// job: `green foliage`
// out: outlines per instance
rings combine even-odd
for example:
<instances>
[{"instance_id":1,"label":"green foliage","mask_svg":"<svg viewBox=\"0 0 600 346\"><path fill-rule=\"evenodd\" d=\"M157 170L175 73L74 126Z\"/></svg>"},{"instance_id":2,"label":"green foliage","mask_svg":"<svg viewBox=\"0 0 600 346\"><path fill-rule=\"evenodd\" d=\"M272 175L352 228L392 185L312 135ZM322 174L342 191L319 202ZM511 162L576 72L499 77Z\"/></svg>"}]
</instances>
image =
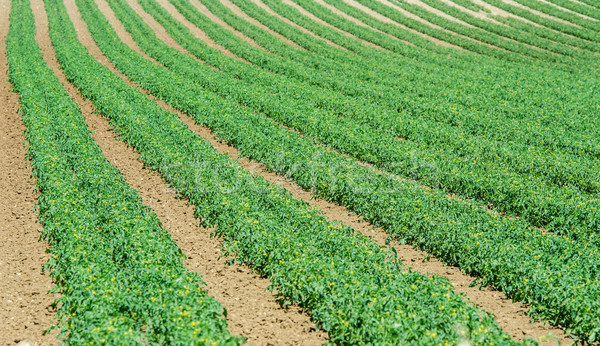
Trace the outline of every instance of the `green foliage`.
<instances>
[{"instance_id":1,"label":"green foliage","mask_svg":"<svg viewBox=\"0 0 600 346\"><path fill-rule=\"evenodd\" d=\"M20 96L29 154L40 194L38 208L40 220L44 227L42 237L50 243L52 256L46 265L57 285L53 290L61 296L57 299L60 334L66 344L144 344L188 343L223 344L236 344L241 341L228 333L222 307L203 290L200 276L186 270L182 264L183 255L170 236L161 226L157 216L143 205L138 193L127 185L120 172L109 164L92 138L79 109L44 62L34 37L35 29L29 0L13 0L12 4L10 30L7 40L10 79Z\"/></svg>"},{"instance_id":2,"label":"green foliage","mask_svg":"<svg viewBox=\"0 0 600 346\"><path fill-rule=\"evenodd\" d=\"M235 76L224 75L162 43L133 11L127 11L117 6L115 1L110 1L116 13L142 49L162 64L206 89L249 108L342 152L391 173L418 180L428 185L475 200L481 204L493 204L502 212L521 217L537 226L549 227L553 231L583 241L599 242L600 225L597 221L600 211L599 202L594 194L600 191L600 181L595 173L597 161L581 159L574 155L558 153L551 156L540 148L515 144L510 146L480 137L470 137L452 127L436 127L432 124L417 124L407 117L403 119L384 109L341 96L327 90L321 90L267 73L241 62L222 63L223 55L210 52L204 53L203 47L193 46L188 36L180 38L180 42L203 60L212 63L228 72L235 69ZM151 13L161 15L148 1L141 1ZM397 140L398 135L410 140ZM169 27L172 31L179 32L176 28Z\"/></svg>"},{"instance_id":3,"label":"green foliage","mask_svg":"<svg viewBox=\"0 0 600 346\"><path fill-rule=\"evenodd\" d=\"M507 26L493 25L437 0L424 2L473 26L468 27L429 12L416 5L397 0L390 1L442 28L435 28L406 16L393 8L371 0L357 1L407 27L383 23L341 0L324 1L376 29L359 26L312 0L292 0L331 26L320 24L280 1L263 0L280 15L345 48L341 50L307 34L248 1L231 0L246 13L302 47L298 49L245 21L216 1L200 0L210 11L267 49L255 48L201 14L188 0L171 0L178 10L213 39L252 64L230 58L201 42L153 0L140 0L141 6L161 23L170 35L202 63L163 44L123 0L107 1L141 49L162 65L148 61L122 43L93 3L81 0L77 4L97 44L118 69L136 83L187 114L248 156L326 199L345 206L402 241L410 243L475 276L479 285L492 285L516 300L529 304L531 315L564 327L575 336L592 343L599 341L600 284L598 223L600 182L597 173L600 143L597 137L597 36L592 33L597 24L547 4L524 0L518 2L579 24L575 26L553 21L495 0L485 0L543 25L537 26L511 18L496 18ZM327 222L322 214L261 179L253 176L188 130L181 122L92 59L78 41L60 0L47 0L52 39L65 74L106 115L125 141L137 149L146 164L156 170L195 205L197 215L225 239L225 251L270 278L282 304L297 303L306 308L335 343L458 342L463 339L512 343L487 314L465 303L444 279L407 272L392 253L340 224ZM439 46L414 31L464 47L464 51ZM519 220L491 214L481 205L490 204ZM548 0L595 15L593 7L569 5L562 0ZM370 47L334 28L349 32L386 50ZM447 192L474 199L449 199ZM546 226L552 233L540 232L531 226ZM419 182L439 189L425 189ZM469 0L456 1L469 7Z\"/></svg>"},{"instance_id":4,"label":"green foliage","mask_svg":"<svg viewBox=\"0 0 600 346\"><path fill-rule=\"evenodd\" d=\"M391 251L377 245L369 238L355 234L352 229L327 221L323 214L304 203L294 199L286 191L252 175L227 156L218 153L205 141L185 127L174 114L167 112L94 60L80 44L61 4L48 0L51 37L66 75L111 121L124 140L138 150L145 163L158 171L183 195L195 205L197 214L205 225L217 228L216 235L224 236L227 252L236 256L237 260L248 264L261 274L268 275L283 304L294 302L308 309L315 320L330 333L331 341L342 344L416 342L431 344L447 341L454 343L466 338L477 342L514 343L500 329L490 316L469 304L459 295L453 292L451 284L446 279L406 271ZM111 54L119 68L133 67L140 62L130 56L115 57L122 47L113 34L109 35L100 29L107 25L93 3L77 1L83 16L89 23L90 30L102 48L113 47ZM150 69L137 65L137 75L153 75L153 80L168 86L156 73L164 68L155 65ZM190 97L186 87L178 93ZM136 75L135 71L127 69L127 74ZM221 117L227 114L221 109Z\"/></svg>"},{"instance_id":5,"label":"green foliage","mask_svg":"<svg viewBox=\"0 0 600 346\"><path fill-rule=\"evenodd\" d=\"M173 53L169 61L171 68L166 69L143 58L121 42L97 9L80 3L82 12L96 41L102 50L118 69L158 97L195 118L198 123L209 126L222 139L235 146L244 154L291 178L304 188L314 191L317 195L341 204L402 239L430 252L450 264L460 266L464 271L481 277L479 282L484 285L494 285L516 300L530 303L533 315L566 327L576 335L593 341L597 332L599 301L589 298L600 293L600 285L596 265L599 254L596 246L531 230L524 222L491 215L480 207L469 202L450 199L439 191L424 189L416 184L370 168L318 145L311 139L286 130L264 116L203 88L202 83L176 71L184 71L185 58ZM163 49L146 45L139 34L133 34L142 46L151 51ZM111 1L119 17L124 15L119 9L125 4ZM249 246L241 240L238 246ZM128 28L126 17L121 17ZM146 34L143 40L151 40Z\"/></svg>"}]
</instances>

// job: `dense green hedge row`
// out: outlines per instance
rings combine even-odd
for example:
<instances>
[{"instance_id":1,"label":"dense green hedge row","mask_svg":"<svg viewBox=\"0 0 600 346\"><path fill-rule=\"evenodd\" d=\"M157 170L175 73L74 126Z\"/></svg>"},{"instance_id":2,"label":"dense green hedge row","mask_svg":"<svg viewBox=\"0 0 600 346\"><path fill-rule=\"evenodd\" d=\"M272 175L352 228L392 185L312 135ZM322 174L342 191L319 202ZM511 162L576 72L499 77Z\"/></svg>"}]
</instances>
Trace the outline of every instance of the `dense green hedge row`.
<instances>
[{"instance_id":1,"label":"dense green hedge row","mask_svg":"<svg viewBox=\"0 0 600 346\"><path fill-rule=\"evenodd\" d=\"M485 313L466 303L462 297L454 293L450 282L438 276L427 276L405 270L393 252L377 245L369 238L355 234L352 229L327 221L325 216L305 203L294 199L287 192L244 170L232 159L215 151L208 142L192 132L171 113L167 112L94 60L77 40L75 32L62 5L53 0L46 0L51 13L50 21L53 44L67 76L111 121L127 142L138 150L146 164L157 170L196 206L196 213L207 226L217 227L216 234L224 237L227 251L262 274L268 275L284 304L295 302L308 309L313 317L330 335L331 341L339 343L390 343L419 341L428 344L455 343L468 338L475 342L513 343ZM109 48L116 55L123 47L114 32L110 35L99 29L109 24L100 19L98 10L92 2L77 1L79 8L93 35L103 49ZM149 69L126 56L115 61L120 68L126 68L128 74L151 76L153 83L161 84L173 91L182 84L175 85L156 74L159 66ZM188 86L176 92L191 102L204 99L205 95L197 94L190 98ZM222 119L226 114L222 108L219 115Z\"/></svg>"},{"instance_id":2,"label":"dense green hedge row","mask_svg":"<svg viewBox=\"0 0 600 346\"><path fill-rule=\"evenodd\" d=\"M50 243L51 258L46 265L57 285L52 291L61 294L58 300L58 323L63 341L69 344L168 344L196 342L210 344L235 344L241 341L227 332L223 307L203 290L200 276L186 270L182 264L183 255L170 236L161 226L157 216L143 205L138 193L127 185L120 172L110 165L92 138L80 110L45 63L35 40L35 28L29 0L13 0L10 18L10 30L7 40L10 79L20 96L29 154L37 180L36 186L40 193L38 208L40 220L44 227L42 237Z\"/></svg>"},{"instance_id":3,"label":"dense green hedge row","mask_svg":"<svg viewBox=\"0 0 600 346\"><path fill-rule=\"evenodd\" d=\"M456 264L469 273L480 276L482 284L492 284L517 300L530 303L532 314L567 327L576 335L589 340L596 340L599 302L590 297L600 292L600 282L594 263L599 255L597 247L575 243L569 239L543 234L536 230L530 230L521 222L491 215L483 209L466 202L449 199L443 194L374 170L315 144L312 140L280 127L266 118L202 88L192 80L148 61L122 43L96 8L86 6L82 11L94 38L104 53L127 76L170 104L195 118L200 124L207 125L224 140L238 148L244 154L263 163L268 167L295 180L298 184L329 200L342 204L402 239L429 251L450 264ZM110 1L116 9L127 5L121 1ZM181 58L174 54L174 64Z\"/></svg>"}]
</instances>

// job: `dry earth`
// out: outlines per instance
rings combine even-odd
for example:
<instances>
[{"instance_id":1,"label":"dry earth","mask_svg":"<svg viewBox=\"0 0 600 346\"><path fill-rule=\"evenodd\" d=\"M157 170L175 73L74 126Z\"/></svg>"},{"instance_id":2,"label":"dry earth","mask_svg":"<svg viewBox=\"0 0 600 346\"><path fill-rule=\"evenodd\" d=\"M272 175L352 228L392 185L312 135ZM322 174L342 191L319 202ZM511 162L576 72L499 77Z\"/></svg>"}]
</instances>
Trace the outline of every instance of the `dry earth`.
<instances>
[{"instance_id":1,"label":"dry earth","mask_svg":"<svg viewBox=\"0 0 600 346\"><path fill-rule=\"evenodd\" d=\"M228 309L230 330L235 334L247 337L250 344L318 344L326 341L326 334L316 330L308 315L296 306L285 311L278 306L272 294L265 290L269 283L267 279L259 277L248 268L240 265L228 266L220 256L220 241L210 237L211 231L198 226L198 221L193 216L193 209L184 199L179 199L157 173L144 169L137 153L118 140L107 119L97 114L91 102L84 100L60 71L48 36L47 25L42 0L32 0L38 31L37 37L46 60L70 94L80 106L95 139L111 163L122 171L128 183L140 193L145 204L150 205L187 256L186 266L191 270L201 273L207 284L207 291ZM0 0L0 62L2 66L0 87L2 102L6 105L1 111L0 139L3 149L0 153L0 186L4 192L0 213L0 234L6 240L0 244L3 255L0 261L2 307L0 311L0 344L10 344L25 340L31 344L55 344L55 334L42 336L42 331L51 325L54 312L48 307L54 298L46 293L52 285L49 275L41 274L41 267L48 257L45 253L48 244L38 241L40 231L33 208L36 198L33 189L34 185L24 146L24 127L18 113L18 96L10 92L6 72L5 39L8 28L9 0ZM435 258L426 261L426 254L407 245L393 245L403 261L415 271L438 274L448 278L458 292L462 292L476 305L495 314L499 325L516 339L535 338L551 333L564 343L569 343L562 330L548 327L538 322L532 323L526 314L527 308L513 302L502 293L486 286L481 290L468 286L475 278L461 273L458 268L446 266ZM332 220L338 220L373 238L378 243L384 246L387 235L345 208L315 197L292 182L267 170L261 165L241 157L236 149L221 142L206 128L195 125L191 118L170 108L164 102L156 100L158 104L176 113L190 129L212 143L218 151L229 154L250 171L286 188L295 196L319 208ZM113 66L101 53L91 38L84 23L76 10L74 0L67 0L66 4L80 39L96 59L116 72ZM140 50L120 25L105 2L101 0L99 4L123 40L134 49ZM167 44L186 52L154 24L153 28ZM234 55L197 31L196 36L229 55ZM226 0L228 6L235 7Z\"/></svg>"},{"instance_id":2,"label":"dry earth","mask_svg":"<svg viewBox=\"0 0 600 346\"><path fill-rule=\"evenodd\" d=\"M9 25L10 0L0 0L0 128L0 190L2 194L0 201L0 282L0 345L6 345L20 343L32 345L37 344L55 344L56 332L42 336L43 331L53 325L55 312L50 306L56 298L48 293L53 285L50 276L42 273L42 267L49 257L46 252L48 245L39 239L42 227L37 223L37 217L34 208L38 198L34 192L35 180L31 177L32 169L26 157L24 127L19 110L18 95L12 92L8 79L6 51L6 41Z\"/></svg>"}]
</instances>

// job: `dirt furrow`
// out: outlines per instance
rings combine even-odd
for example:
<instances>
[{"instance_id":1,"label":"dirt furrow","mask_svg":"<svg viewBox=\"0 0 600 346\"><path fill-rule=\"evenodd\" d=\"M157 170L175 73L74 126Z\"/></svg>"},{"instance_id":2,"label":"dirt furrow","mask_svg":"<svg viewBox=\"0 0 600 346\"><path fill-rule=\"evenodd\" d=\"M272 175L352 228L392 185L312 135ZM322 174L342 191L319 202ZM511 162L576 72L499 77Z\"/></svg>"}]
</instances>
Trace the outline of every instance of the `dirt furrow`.
<instances>
[{"instance_id":1,"label":"dirt furrow","mask_svg":"<svg viewBox=\"0 0 600 346\"><path fill-rule=\"evenodd\" d=\"M307 17L311 20L315 22L330 28L344 35L359 41L368 46L380 49L385 49L378 45L368 41L362 39L350 33L336 27L328 23L302 7L291 0L282 0L283 3L289 5L297 10L303 15Z\"/></svg>"},{"instance_id":2,"label":"dirt furrow","mask_svg":"<svg viewBox=\"0 0 600 346\"><path fill-rule=\"evenodd\" d=\"M453 35L469 40L488 47L504 51L506 51L505 49L491 44L486 43L481 41L448 29L432 23L410 12L403 9L399 6L388 0L378 0L381 2L388 6L389 6L400 12L404 15L408 17L430 26L437 29L442 30ZM343 0L354 4L358 3L354 0ZM513 40L502 37L502 38L511 41L515 41Z\"/></svg>"},{"instance_id":3,"label":"dirt furrow","mask_svg":"<svg viewBox=\"0 0 600 346\"><path fill-rule=\"evenodd\" d=\"M535 15L536 15L543 18L549 19L565 24L580 28L580 26L578 25L550 15L536 10L523 5L515 1L511 0L501 0L505 3L509 5L515 6L528 11Z\"/></svg>"},{"instance_id":4,"label":"dirt furrow","mask_svg":"<svg viewBox=\"0 0 600 346\"><path fill-rule=\"evenodd\" d=\"M140 16L148 26L150 26L158 38L162 41L166 43L170 46L185 54L190 54L187 50L176 42L164 28L161 24L156 21L153 17L146 13L139 3L135 0L126 0L129 5L134 11L140 15Z\"/></svg>"},{"instance_id":5,"label":"dirt furrow","mask_svg":"<svg viewBox=\"0 0 600 346\"><path fill-rule=\"evenodd\" d=\"M425 3L419 0L405 0L406 2L407 3L419 6L428 11L436 15L446 19L462 25L471 28L475 27L474 26L461 20L456 18Z\"/></svg>"},{"instance_id":6,"label":"dirt furrow","mask_svg":"<svg viewBox=\"0 0 600 346\"><path fill-rule=\"evenodd\" d=\"M189 2L201 13L208 17L210 20L228 30L238 37L245 41L251 45L257 48L264 49L263 47L258 44L251 38L245 35L241 32L235 29L228 24L220 18L212 13L206 6L199 1L193 0Z\"/></svg>"},{"instance_id":7,"label":"dirt furrow","mask_svg":"<svg viewBox=\"0 0 600 346\"><path fill-rule=\"evenodd\" d=\"M481 290L475 287L468 287L475 278L464 274L456 267L445 266L442 262L433 257L428 256L426 252L415 250L409 245L392 244L400 258L405 263L416 271L424 273L434 273L448 278L457 292L462 292L476 305L496 315L496 319L501 327L508 333L516 339L531 338L542 340L545 335L551 333L562 342L569 342L562 330L549 327L539 322L531 323L530 319L526 314L527 308L513 302L502 293L490 287L485 287ZM318 208L324 212L330 220L338 220L364 234L372 238L379 244L384 246L388 234L383 230L375 227L344 207L316 197L311 193L303 189L290 180L268 170L261 164L241 157L237 149L219 141L213 133L208 128L196 125L191 117L169 106L165 102L155 99L157 103L166 109L179 115L180 119L193 131L209 141L218 151L226 153L237 160L243 167L275 184L280 185L292 193L295 198L301 199ZM546 339L542 344L556 344L554 339ZM144 93L148 92L140 88Z\"/></svg>"},{"instance_id":8,"label":"dirt furrow","mask_svg":"<svg viewBox=\"0 0 600 346\"><path fill-rule=\"evenodd\" d=\"M236 55L226 48L217 43L199 28L190 22L167 0L156 0L174 19L186 26L195 37L205 42L208 46L220 50L225 55L250 64L250 62ZM139 8L143 12L138 12L146 21L148 23L155 22L152 16L144 11L140 6ZM193 57L198 60L193 54L189 54ZM130 0L130 2L136 2L136 0ZM159 23L155 24L162 28Z\"/></svg>"},{"instance_id":9,"label":"dirt furrow","mask_svg":"<svg viewBox=\"0 0 600 346\"><path fill-rule=\"evenodd\" d=\"M271 15L298 29L303 32L312 36L318 39L322 40L335 47L340 49L347 50L347 49L331 41L316 34L288 19L280 15L265 4L259 0L250 0L256 5L264 10Z\"/></svg>"},{"instance_id":10,"label":"dirt furrow","mask_svg":"<svg viewBox=\"0 0 600 346\"><path fill-rule=\"evenodd\" d=\"M478 28L473 25L462 20L447 14L444 12L432 7L425 3L419 0L405 0L409 3L419 6L428 11L442 18L449 20L466 27L471 28ZM524 43L508 37L500 35L497 36L505 40L521 44L526 46L532 49L540 50L544 50L544 49L528 44ZM496 25L506 26L501 23L495 22ZM487 32L487 29L480 29L483 30ZM497 35L492 33L489 33L492 35ZM485 44L479 40L481 44Z\"/></svg>"},{"instance_id":11,"label":"dirt furrow","mask_svg":"<svg viewBox=\"0 0 600 346\"><path fill-rule=\"evenodd\" d=\"M489 21L497 25L506 26L504 27L509 26L503 23L499 22L490 16L492 14L484 11L475 11L457 4L450 0L441 0L444 4L448 5L457 9L473 17Z\"/></svg>"},{"instance_id":12,"label":"dirt furrow","mask_svg":"<svg viewBox=\"0 0 600 346\"><path fill-rule=\"evenodd\" d=\"M416 30L408 27L376 12L356 1L350 0L344 0L347 4L356 8L360 10L370 16L385 23L392 24L398 26L402 28L434 42L434 43L442 46L465 50L461 47L442 40L436 38ZM427 22L411 13L400 8L397 8L397 10L407 17L414 19L432 27L438 29L444 29L436 25L428 22ZM393 5L387 4L391 6Z\"/></svg>"},{"instance_id":13,"label":"dirt furrow","mask_svg":"<svg viewBox=\"0 0 600 346\"><path fill-rule=\"evenodd\" d=\"M551 6L556 8L562 11L577 15L578 16L588 20L597 22L598 20L596 19L583 14L569 9L556 4L548 1L546 0L538 0L540 1Z\"/></svg>"},{"instance_id":14,"label":"dirt furrow","mask_svg":"<svg viewBox=\"0 0 600 346\"><path fill-rule=\"evenodd\" d=\"M18 343L30 345L41 344L48 345L57 344L56 332L44 335L43 331L54 324L55 310L50 307L56 297L48 293L53 284L48 273L42 275L42 265L51 257L46 252L48 244L39 240L42 228L37 222L37 217L34 208L38 196L34 193L35 181L31 176L32 169L26 157L25 138L24 133L25 129L19 110L19 96L11 91L11 86L8 80L8 68L6 54L6 39L9 27L10 0L0 0L0 104L0 148L0 190L3 194L0 203L0 282L0 344L7 345Z\"/></svg>"},{"instance_id":15,"label":"dirt furrow","mask_svg":"<svg viewBox=\"0 0 600 346\"><path fill-rule=\"evenodd\" d=\"M243 19L249 23L269 32L272 35L276 37L280 40L297 48L304 50L304 48L300 46L293 41L282 35L274 31L270 28L261 23L255 19L249 16L233 3L229 0L221 0L222 4L230 9L234 14Z\"/></svg>"},{"instance_id":16,"label":"dirt furrow","mask_svg":"<svg viewBox=\"0 0 600 346\"><path fill-rule=\"evenodd\" d=\"M213 48L217 49L227 56L233 57L240 60L245 61L226 48L222 46L215 41L208 35L203 31L197 27L193 25L186 25L190 30L191 33L197 38L205 42L209 46ZM181 13L167 0L157 0L158 3L172 16L177 20L183 23L189 23Z\"/></svg>"},{"instance_id":17,"label":"dirt furrow","mask_svg":"<svg viewBox=\"0 0 600 346\"><path fill-rule=\"evenodd\" d=\"M145 204L151 207L187 257L185 264L190 270L199 272L207 284L206 288L210 294L225 306L228 311L229 328L232 333L246 337L250 345L279 344L301 344L314 345L323 343L326 339L326 333L316 330L308 315L295 306L286 311L280 308L273 295L266 290L269 280L260 277L244 266L236 265L230 266L225 264L225 260L220 258L220 240L210 237L211 230L198 226L199 221L193 217L194 209L183 199L177 198L175 193L157 172L144 169L138 154L124 143L118 140L107 119L98 115L90 101L83 99L74 86L67 81L56 60L47 31L47 19L44 14L42 0L31 0L37 5L36 23L40 31L39 39L43 50L44 58L54 71L70 94L79 105L96 141L100 146L108 160L122 172L128 184L139 192ZM95 46L80 17L76 15L77 11L73 0L67 0L65 4L82 40L87 47ZM101 60L107 63L105 58L95 56ZM90 52L99 52L97 47Z\"/></svg>"},{"instance_id":18,"label":"dirt furrow","mask_svg":"<svg viewBox=\"0 0 600 346\"><path fill-rule=\"evenodd\" d=\"M567 33L562 32L558 30L541 25L526 18L521 17L514 14L501 9L490 4L482 0L470 0L474 3L483 7L490 12L488 13L482 11L473 13L473 15L479 18L490 20L496 23L500 23L490 16L498 16L516 19L537 27L544 28L571 38L573 39L577 39L577 37ZM450 3L452 0L442 0L442 1ZM467 11L471 10L465 9Z\"/></svg>"},{"instance_id":19,"label":"dirt furrow","mask_svg":"<svg viewBox=\"0 0 600 346\"><path fill-rule=\"evenodd\" d=\"M490 16L498 16L511 18L518 19L522 21L536 26L541 27L542 26L525 18L520 17L492 5L482 0L471 0L474 4L479 5L483 7L489 11L489 13L483 12L476 12L480 14L480 18L486 19ZM443 0L445 1L452 2L449 0Z\"/></svg>"},{"instance_id":20,"label":"dirt furrow","mask_svg":"<svg viewBox=\"0 0 600 346\"><path fill-rule=\"evenodd\" d=\"M205 63L200 59L189 52L189 51L174 40L161 24L156 21L151 15L144 11L140 4L135 0L126 0L131 7L154 32L158 38L167 44L171 47L176 49L181 52L190 56L196 60ZM104 12L106 13L110 12L110 15L116 18L110 7L106 8L106 2L103 6ZM243 61L247 61L243 59L236 56L233 58ZM131 35L127 34L127 38L131 39ZM230 51L230 54L225 54L229 56L234 55ZM206 65L208 66L216 70L214 66ZM138 53L141 51L137 49ZM121 23L118 24L122 25Z\"/></svg>"},{"instance_id":21,"label":"dirt furrow","mask_svg":"<svg viewBox=\"0 0 600 346\"><path fill-rule=\"evenodd\" d=\"M367 24L356 18L351 16L340 10L336 7L327 3L323 0L313 0L317 3L325 7L334 13L346 19L359 26L364 27L379 33L387 36L393 39L400 39L396 37L385 32L375 28ZM403 40L399 40L402 42L413 46L415 45L411 42Z\"/></svg>"}]
</instances>

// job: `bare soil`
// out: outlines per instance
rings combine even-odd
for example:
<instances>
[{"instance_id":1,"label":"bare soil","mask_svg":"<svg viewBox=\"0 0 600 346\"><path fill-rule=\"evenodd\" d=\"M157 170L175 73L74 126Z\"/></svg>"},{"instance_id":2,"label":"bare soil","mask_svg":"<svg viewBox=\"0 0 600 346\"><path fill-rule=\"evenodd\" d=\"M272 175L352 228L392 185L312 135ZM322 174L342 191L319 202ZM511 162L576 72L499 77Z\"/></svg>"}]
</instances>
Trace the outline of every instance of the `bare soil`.
<instances>
[{"instance_id":1,"label":"bare soil","mask_svg":"<svg viewBox=\"0 0 600 346\"><path fill-rule=\"evenodd\" d=\"M596 19L583 14L569 9L553 3L546 0L539 0L544 3L552 6L556 8L569 13L574 14L588 20L593 21L599 21Z\"/></svg>"},{"instance_id":2,"label":"bare soil","mask_svg":"<svg viewBox=\"0 0 600 346\"><path fill-rule=\"evenodd\" d=\"M235 14L249 23L269 32L272 35L276 37L280 40L297 48L304 50L304 49L293 41L269 28L255 19L249 16L233 3L229 0L221 0L221 3L227 7Z\"/></svg>"},{"instance_id":3,"label":"bare soil","mask_svg":"<svg viewBox=\"0 0 600 346\"><path fill-rule=\"evenodd\" d=\"M415 271L440 275L448 278L458 292L464 293L468 299L481 308L494 314L499 325L508 333L516 339L531 338L540 340L544 344L556 344L554 340L548 340L544 341L544 337L550 333L563 343L568 343L570 339L565 337L564 332L560 329L549 327L539 322L532 322L526 314L527 308L513 302L502 293L490 287L483 287L481 291L476 287L469 287L470 283L476 278L462 273L459 268L444 265L441 261L429 256L425 252L416 250L409 245L393 244L401 260ZM379 244L384 246L388 234L383 230L375 227L344 207L335 204L319 198L301 188L292 181L266 169L263 165L240 156L238 150L220 141L208 128L196 125L191 117L169 106L162 101L155 99L157 103L166 109L179 115L180 119L193 131L207 140L219 151L227 154L234 158L245 168L254 174L259 175L271 182L281 186L291 192L294 197L305 201L323 211L329 220L338 220L375 240Z\"/></svg>"},{"instance_id":4,"label":"bare soil","mask_svg":"<svg viewBox=\"0 0 600 346\"><path fill-rule=\"evenodd\" d=\"M468 23L464 22L433 7L432 7L425 3L419 0L406 0L407 3L413 4L421 7L425 9L429 12L433 13L441 17L459 24L466 26L470 28L473 28L474 26Z\"/></svg>"},{"instance_id":5,"label":"bare soil","mask_svg":"<svg viewBox=\"0 0 600 346\"><path fill-rule=\"evenodd\" d=\"M558 22L576 27L580 27L581 26L575 24L556 17L547 14L530 8L523 5L515 1L511 0L504 0L502 1L506 3L513 6L519 7L519 8L527 10L536 15L540 17L553 20Z\"/></svg>"},{"instance_id":6,"label":"bare soil","mask_svg":"<svg viewBox=\"0 0 600 346\"><path fill-rule=\"evenodd\" d=\"M37 196L34 192L35 179L31 177L32 169L26 157L25 138L24 134L25 128L19 112L19 99L16 93L11 92L11 86L8 80L8 70L6 54L6 38L9 26L10 0L0 0L0 105L0 190L3 194L0 203L0 264L0 344L5 345L21 343L30 345L41 344L47 345L56 344L56 332L42 336L43 331L53 325L55 312L50 306L56 297L48 293L54 285L49 275L42 273L42 265L51 257L46 252L48 245L39 239L42 228L38 223L34 207L37 202Z\"/></svg>"},{"instance_id":7,"label":"bare soil","mask_svg":"<svg viewBox=\"0 0 600 346\"><path fill-rule=\"evenodd\" d=\"M195 0L191 1L191 3L199 11L206 16L212 21L226 29L232 32L233 34L242 39L254 47L264 49L263 47L259 45L252 39L232 27L220 18L212 13L206 6L199 1Z\"/></svg>"},{"instance_id":8,"label":"bare soil","mask_svg":"<svg viewBox=\"0 0 600 346\"><path fill-rule=\"evenodd\" d=\"M136 0L127 0L127 2L132 9L142 18L147 25L151 27L155 34L159 39L167 44L171 47L176 49L182 53L189 54L189 52L172 38L161 24L156 21L153 17L146 12Z\"/></svg>"},{"instance_id":9,"label":"bare soil","mask_svg":"<svg viewBox=\"0 0 600 346\"><path fill-rule=\"evenodd\" d=\"M327 3L323 0L315 0L315 2L325 7L334 13L350 21L359 26L361 26L385 35L393 39L398 39L398 38L378 29L375 28L367 24L356 18L351 16L340 10L336 7ZM415 45L412 43L404 40L401 40L404 44Z\"/></svg>"},{"instance_id":10,"label":"bare soil","mask_svg":"<svg viewBox=\"0 0 600 346\"><path fill-rule=\"evenodd\" d=\"M446 47L449 47L457 49L464 50L462 47L455 45L420 32L406 26L376 12L356 1L352 0L344 0L347 4L357 8L372 17L385 23L396 25L404 29L430 40L436 44ZM398 7L388 2L385 4L394 8L406 16L428 25L434 28L444 30L444 29L434 24L428 22L413 14Z\"/></svg>"},{"instance_id":11,"label":"bare soil","mask_svg":"<svg viewBox=\"0 0 600 346\"><path fill-rule=\"evenodd\" d=\"M307 17L313 21L330 28L344 35L358 40L364 44L368 46L380 49L384 49L383 47L362 39L350 33L336 27L332 25L321 19L315 15L294 2L290 0L282 0L283 3L291 6L299 11L303 15Z\"/></svg>"},{"instance_id":12,"label":"bare soil","mask_svg":"<svg viewBox=\"0 0 600 346\"><path fill-rule=\"evenodd\" d=\"M316 38L324 41L331 45L340 49L346 50L345 48L331 41L316 34L280 15L274 11L261 1L259 0L250 0L255 4L264 10L268 13L280 19L290 25L300 30L305 33L310 35Z\"/></svg>"},{"instance_id":13,"label":"bare soil","mask_svg":"<svg viewBox=\"0 0 600 346\"><path fill-rule=\"evenodd\" d=\"M177 198L176 194L157 172L144 169L137 153L118 139L107 119L99 115L90 101L84 100L75 87L67 81L56 60L47 31L47 22L42 11L36 11L36 23L43 33L39 36L44 58L54 71L72 97L79 105L96 142L100 146L110 163L122 172L128 184L138 191L144 203L152 208L159 218L164 228L169 231L187 257L185 264L188 269L200 273L205 282L208 293L224 305L228 312L229 329L232 333L246 337L249 345L265 345L296 344L317 345L326 341L326 333L317 330L307 314L297 307L291 307L287 311L280 308L272 293L266 290L269 283L268 279L259 277L247 267L238 265L227 265L224 258L220 258L221 248L221 240L210 237L212 230L198 226L199 221L194 217L194 209L185 199ZM64 2L69 10L69 14L77 29L81 41L88 47L95 46L82 20L78 15L74 1L70 0ZM96 47L90 51L97 53L100 51ZM33 0L34 3L42 5L40 0ZM100 60L107 62L103 56Z\"/></svg>"},{"instance_id":14,"label":"bare soil","mask_svg":"<svg viewBox=\"0 0 600 346\"><path fill-rule=\"evenodd\" d=\"M67 82L57 64L47 31L47 21L41 0L32 0L38 31L38 37L45 59L55 72L69 93L80 106L96 141L101 147L110 162L122 171L128 183L140 193L145 204L151 206L188 258L185 264L191 270L200 272L206 282L208 291L227 308L230 329L233 333L247 337L250 344L317 344L326 341L325 333L316 330L306 313L294 306L286 312L278 306L272 294L265 290L269 283L267 279L259 277L248 268L240 265L228 266L219 258L220 241L210 237L211 231L198 226L198 221L193 216L193 208L184 200L178 198L168 184L161 179L158 173L144 169L137 153L118 140L107 120L96 113L92 104L81 97L74 86ZM3 121L0 127L0 142L5 149L0 153L1 188L6 191L0 214L0 234L9 240L0 244L2 253L9 254L0 260L0 271L3 279L0 287L2 302L19 302L18 307L3 303L0 312L0 343L9 344L25 340L31 344L53 344L53 336L41 337L41 331L51 325L54 311L47 309L53 298L46 294L52 284L49 276L40 274L41 265L47 260L46 245L37 241L40 229L35 223L36 217L32 210L36 198L33 192L34 181L30 177L31 170L25 158L23 126L17 111L17 96L9 91L6 75L5 47L4 43L8 25L8 0L1 0L0 33L2 40L0 63L2 67L1 97L8 105L1 110ZM486 286L481 290L468 286L475 278L461 273L458 268L446 266L435 258L425 260L428 255L409 246L394 244L399 257L415 271L443 275L451 281L457 292L461 292L476 305L494 314L500 326L515 339L536 338L551 333L562 342L569 342L562 330L548 327L538 322L532 323L526 314L527 308L513 302L502 293ZM236 149L220 142L209 129L195 125L193 119L176 111L180 118L195 132L211 142L218 151L226 153L237 160L248 170L288 189L294 196L319 208L332 220L338 220L373 238L378 244L385 245L386 232L373 226L345 208L318 198L287 179L267 170L260 164L241 157ZM78 14L73 0L67 0L66 4L80 38L94 57L114 71L114 66L102 55L90 36L84 23ZM116 26L122 37L126 36L122 27ZM164 102L156 100L158 104L172 111ZM15 234L15 230L25 230L21 233ZM547 340L543 344L555 344Z\"/></svg>"}]
</instances>

